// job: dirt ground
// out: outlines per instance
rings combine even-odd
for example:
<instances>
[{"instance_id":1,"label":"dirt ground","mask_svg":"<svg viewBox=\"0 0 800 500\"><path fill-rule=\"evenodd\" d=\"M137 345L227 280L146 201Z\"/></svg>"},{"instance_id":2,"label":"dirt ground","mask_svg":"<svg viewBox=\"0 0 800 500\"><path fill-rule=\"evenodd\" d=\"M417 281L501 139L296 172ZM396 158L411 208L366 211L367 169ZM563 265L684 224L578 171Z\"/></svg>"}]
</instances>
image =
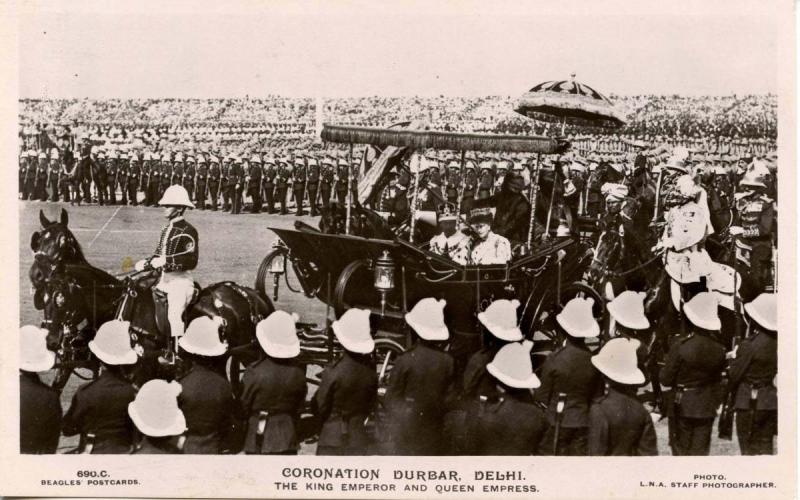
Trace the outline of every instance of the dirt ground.
<instances>
[{"instance_id":1,"label":"dirt ground","mask_svg":"<svg viewBox=\"0 0 800 500\"><path fill-rule=\"evenodd\" d=\"M156 246L160 230L164 222L161 209L144 207L96 206L71 206L67 203L33 202L19 201L20 236L20 324L38 324L42 314L33 307L28 271L33 260L29 245L31 232L40 229L39 211L43 210L49 219L57 219L62 207L69 211L69 226L81 244L88 261L112 274L121 274L123 261L129 258L134 261L149 256ZM199 231L200 262L193 275L202 286L228 279L252 287L260 263L277 237L268 227L292 227L297 217L261 214L245 214L235 215L219 212L192 210L186 216ZM289 292L284 285L275 307L300 313L301 321L325 324L325 306L320 301ZM739 452L737 441L719 441L714 429L711 454L716 455L733 455ZM76 389L84 382L73 376L62 393L62 407L66 410ZM666 419L656 423L660 454L668 454ZM78 438L62 438L58 452L66 452L76 447ZM304 444L300 454L313 454L316 446ZM316 220L304 215L300 220L316 226Z\"/></svg>"}]
</instances>

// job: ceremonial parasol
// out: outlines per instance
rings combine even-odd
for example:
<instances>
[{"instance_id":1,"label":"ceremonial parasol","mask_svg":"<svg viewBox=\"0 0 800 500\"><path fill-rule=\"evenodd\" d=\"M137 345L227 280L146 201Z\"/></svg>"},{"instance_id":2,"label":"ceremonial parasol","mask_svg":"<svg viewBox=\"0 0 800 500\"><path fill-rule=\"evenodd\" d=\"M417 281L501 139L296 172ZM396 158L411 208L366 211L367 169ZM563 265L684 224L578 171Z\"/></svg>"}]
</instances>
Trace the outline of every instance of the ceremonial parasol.
<instances>
[{"instance_id":1,"label":"ceremonial parasol","mask_svg":"<svg viewBox=\"0 0 800 500\"><path fill-rule=\"evenodd\" d=\"M561 123L563 132L563 125L568 123L572 125L614 128L619 128L625 124L624 114L614 107L610 100L589 86L575 81L573 73L570 80L554 81L549 81L538 84L522 95L514 104L514 110L527 117L537 120Z\"/></svg>"}]
</instances>

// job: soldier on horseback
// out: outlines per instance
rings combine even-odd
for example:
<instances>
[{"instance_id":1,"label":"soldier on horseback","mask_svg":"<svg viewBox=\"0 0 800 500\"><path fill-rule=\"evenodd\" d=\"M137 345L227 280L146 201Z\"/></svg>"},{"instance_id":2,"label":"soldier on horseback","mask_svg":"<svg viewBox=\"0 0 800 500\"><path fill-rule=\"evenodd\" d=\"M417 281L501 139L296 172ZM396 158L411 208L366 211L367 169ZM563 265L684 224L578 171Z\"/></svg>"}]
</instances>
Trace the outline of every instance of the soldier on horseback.
<instances>
[{"instance_id":1,"label":"soldier on horseback","mask_svg":"<svg viewBox=\"0 0 800 500\"><path fill-rule=\"evenodd\" d=\"M766 195L768 172L766 168L758 162L754 162L753 168L747 172L739 184L743 191L735 195L736 208L739 215L738 223L730 228L730 234L739 237L736 241L736 257L737 263L749 268L749 273L755 282L759 292L763 292L772 282L772 237L776 225L774 200Z\"/></svg>"},{"instance_id":2,"label":"soldier on horseback","mask_svg":"<svg viewBox=\"0 0 800 500\"><path fill-rule=\"evenodd\" d=\"M199 253L197 230L182 217L187 208L194 208L187 191L181 185L174 185L167 189L159 202L160 206L166 207L164 215L169 221L162 231L154 256L136 263L135 270L140 271L153 269L162 271L156 289L166 294L167 304L167 315L172 339L176 340L184 334L183 312L192 299L195 291L194 282L190 273L197 265ZM174 361L174 352L170 352L167 361Z\"/></svg>"}]
</instances>

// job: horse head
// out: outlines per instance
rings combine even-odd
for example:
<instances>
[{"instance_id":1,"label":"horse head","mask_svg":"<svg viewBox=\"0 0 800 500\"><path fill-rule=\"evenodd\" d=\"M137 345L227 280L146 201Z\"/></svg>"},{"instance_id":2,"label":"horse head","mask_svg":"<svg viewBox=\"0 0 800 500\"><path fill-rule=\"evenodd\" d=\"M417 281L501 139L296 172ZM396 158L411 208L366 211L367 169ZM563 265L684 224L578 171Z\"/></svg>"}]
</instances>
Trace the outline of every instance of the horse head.
<instances>
[{"instance_id":1,"label":"horse head","mask_svg":"<svg viewBox=\"0 0 800 500\"><path fill-rule=\"evenodd\" d=\"M602 232L594 249L593 257L588 269L590 284L599 285L606 281L608 272L616 268L622 255L622 237L617 229L610 229Z\"/></svg>"},{"instance_id":2,"label":"horse head","mask_svg":"<svg viewBox=\"0 0 800 500\"><path fill-rule=\"evenodd\" d=\"M50 275L58 269L60 265L65 263L80 264L88 264L78 241L68 227L68 212L62 208L59 221L50 221L41 210L39 215L42 229L34 232L31 236L30 246L34 254L34 265L30 268L29 276L35 288L40 288Z\"/></svg>"}]
</instances>

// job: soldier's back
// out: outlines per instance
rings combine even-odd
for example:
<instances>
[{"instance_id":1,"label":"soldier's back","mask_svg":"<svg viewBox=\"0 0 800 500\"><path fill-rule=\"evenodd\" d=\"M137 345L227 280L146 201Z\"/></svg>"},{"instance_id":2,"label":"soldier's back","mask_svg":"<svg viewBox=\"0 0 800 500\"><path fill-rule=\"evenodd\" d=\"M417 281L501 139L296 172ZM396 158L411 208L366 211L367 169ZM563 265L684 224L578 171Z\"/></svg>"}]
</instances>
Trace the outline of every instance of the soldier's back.
<instances>
[{"instance_id":1,"label":"soldier's back","mask_svg":"<svg viewBox=\"0 0 800 500\"><path fill-rule=\"evenodd\" d=\"M35 373L20 372L20 452L24 454L34 454L55 453L58 443L60 434L62 413L58 391L45 385Z\"/></svg>"},{"instance_id":2,"label":"soldier's back","mask_svg":"<svg viewBox=\"0 0 800 500\"><path fill-rule=\"evenodd\" d=\"M104 371L97 380L81 386L74 395L72 404L64 418L63 426L65 435L84 434L93 434L95 439L92 453L128 453L132 442L133 425L128 415L128 404L135 399L135 389L131 384L109 371Z\"/></svg>"},{"instance_id":3,"label":"soldier's back","mask_svg":"<svg viewBox=\"0 0 800 500\"><path fill-rule=\"evenodd\" d=\"M589 455L637 456L658 454L655 430L649 413L635 397L635 392L629 395L614 388L609 388L605 395L592 404L590 411Z\"/></svg>"},{"instance_id":4,"label":"soldier's back","mask_svg":"<svg viewBox=\"0 0 800 500\"><path fill-rule=\"evenodd\" d=\"M483 403L478 411L475 436L476 454L488 456L501 455L535 455L539 453L540 444L548 428L548 423L543 410L523 395L504 394L498 401Z\"/></svg>"},{"instance_id":5,"label":"soldier's back","mask_svg":"<svg viewBox=\"0 0 800 500\"><path fill-rule=\"evenodd\" d=\"M204 366L196 364L186 375L179 380L183 390L179 396L179 405L185 416L187 425L187 432L184 453L191 454L215 454L221 451L222 439L229 431L233 421L235 406L231 386L227 379L221 374L213 371Z\"/></svg>"}]
</instances>

